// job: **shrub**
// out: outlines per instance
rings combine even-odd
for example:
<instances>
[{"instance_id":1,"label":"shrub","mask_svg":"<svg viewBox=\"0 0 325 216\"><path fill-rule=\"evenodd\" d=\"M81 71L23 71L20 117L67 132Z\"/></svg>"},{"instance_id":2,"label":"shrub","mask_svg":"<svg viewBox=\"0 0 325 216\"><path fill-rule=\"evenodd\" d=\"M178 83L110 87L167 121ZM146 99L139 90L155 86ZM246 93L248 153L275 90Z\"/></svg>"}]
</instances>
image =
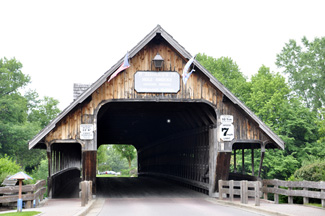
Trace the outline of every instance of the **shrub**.
<instances>
[{"instance_id":1,"label":"shrub","mask_svg":"<svg viewBox=\"0 0 325 216\"><path fill-rule=\"evenodd\" d=\"M20 166L8 156L6 155L2 158L0 158L0 185L8 175L12 175L22 170Z\"/></svg>"},{"instance_id":2,"label":"shrub","mask_svg":"<svg viewBox=\"0 0 325 216\"><path fill-rule=\"evenodd\" d=\"M313 162L308 164L303 165L302 167L295 171L294 176L295 178L299 180L316 181L325 181L325 162L324 160L322 161L317 160Z\"/></svg>"}]
</instances>

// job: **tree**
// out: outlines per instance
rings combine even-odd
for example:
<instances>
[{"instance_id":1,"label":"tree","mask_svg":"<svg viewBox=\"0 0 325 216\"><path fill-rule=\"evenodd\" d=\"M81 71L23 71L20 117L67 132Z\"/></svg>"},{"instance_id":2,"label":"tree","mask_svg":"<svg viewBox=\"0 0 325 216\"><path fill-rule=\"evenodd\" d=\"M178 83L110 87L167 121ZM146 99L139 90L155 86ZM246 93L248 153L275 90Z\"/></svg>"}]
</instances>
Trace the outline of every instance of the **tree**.
<instances>
[{"instance_id":1,"label":"tree","mask_svg":"<svg viewBox=\"0 0 325 216\"><path fill-rule=\"evenodd\" d=\"M30 77L22 73L22 64L15 59L9 59L5 58L0 60L0 156L8 155L28 171L30 171L40 163L41 159L45 157L46 152L39 150L35 150L29 151L27 143L33 136L53 118L59 113L59 109L57 107L58 101L50 97L46 97L43 99L39 99L37 93L33 91L28 91L24 96L20 93L21 89L27 85L30 81Z\"/></svg>"},{"instance_id":2,"label":"tree","mask_svg":"<svg viewBox=\"0 0 325 216\"><path fill-rule=\"evenodd\" d=\"M233 93L241 100L244 100L247 96L248 91L249 93L249 86L246 80L246 78L240 70L237 64L231 58L227 57L221 57L216 59L205 54L199 54L195 58L214 76L226 87Z\"/></svg>"},{"instance_id":3,"label":"tree","mask_svg":"<svg viewBox=\"0 0 325 216\"><path fill-rule=\"evenodd\" d=\"M15 59L15 58L8 60L8 59L4 57L3 59L0 59L0 96L9 95L13 93L17 93L19 89L27 85L30 81L30 76L26 75L21 72L22 64Z\"/></svg>"},{"instance_id":4,"label":"tree","mask_svg":"<svg viewBox=\"0 0 325 216\"><path fill-rule=\"evenodd\" d=\"M297 95L301 96L306 106L316 112L320 108L324 107L325 103L325 93L324 95L325 83L325 37L319 38L315 38L313 42L308 41L306 37L302 37L302 46L298 45L295 40L290 40L289 43L286 43L280 54L277 55L276 64L279 67L284 69L284 73L289 76L289 81L290 85L293 89Z\"/></svg>"},{"instance_id":5,"label":"tree","mask_svg":"<svg viewBox=\"0 0 325 216\"><path fill-rule=\"evenodd\" d=\"M136 148L135 150L134 146L130 145L115 145L113 146L114 150L118 152L122 158L126 158L128 162L129 168L130 171L131 169L131 164L132 160L136 157Z\"/></svg>"}]
</instances>

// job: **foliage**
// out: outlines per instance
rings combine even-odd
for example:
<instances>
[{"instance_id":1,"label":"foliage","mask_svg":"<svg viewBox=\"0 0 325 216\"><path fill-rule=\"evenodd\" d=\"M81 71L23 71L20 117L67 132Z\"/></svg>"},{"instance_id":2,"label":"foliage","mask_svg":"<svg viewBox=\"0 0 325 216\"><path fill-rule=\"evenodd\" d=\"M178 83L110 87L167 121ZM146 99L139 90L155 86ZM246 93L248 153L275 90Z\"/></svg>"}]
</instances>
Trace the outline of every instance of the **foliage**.
<instances>
[{"instance_id":1,"label":"foliage","mask_svg":"<svg viewBox=\"0 0 325 216\"><path fill-rule=\"evenodd\" d=\"M325 160L316 160L312 162L308 162L302 166L302 167L295 171L294 175L295 179L301 180L316 181L325 181Z\"/></svg>"},{"instance_id":2,"label":"foliage","mask_svg":"<svg viewBox=\"0 0 325 216\"><path fill-rule=\"evenodd\" d=\"M39 180L47 180L48 174L48 161L47 159L43 159L42 161L41 159L40 165L33 170L31 174L31 175L33 178L32 184L36 183Z\"/></svg>"},{"instance_id":3,"label":"foliage","mask_svg":"<svg viewBox=\"0 0 325 216\"><path fill-rule=\"evenodd\" d=\"M320 143L325 143L325 108L321 109L319 113L318 120L316 121L317 127L318 125L319 138L317 142Z\"/></svg>"},{"instance_id":4,"label":"foliage","mask_svg":"<svg viewBox=\"0 0 325 216\"><path fill-rule=\"evenodd\" d=\"M0 97L2 96L9 95L14 93L18 93L19 88L26 86L30 81L30 76L26 75L21 72L22 64L15 59L15 58L9 60L6 58L2 58L4 59L0 59Z\"/></svg>"},{"instance_id":5,"label":"foliage","mask_svg":"<svg viewBox=\"0 0 325 216\"><path fill-rule=\"evenodd\" d=\"M130 145L114 145L113 148L119 154L121 158L123 158L127 159L129 167L129 170L131 170L131 164L132 160L136 157L136 150L134 146Z\"/></svg>"},{"instance_id":6,"label":"foliage","mask_svg":"<svg viewBox=\"0 0 325 216\"><path fill-rule=\"evenodd\" d=\"M231 58L227 57L223 57L216 59L205 54L199 54L195 58L209 71L224 85L241 100L243 100L248 96L246 96L249 90L249 85L246 81L246 78L240 70L237 64Z\"/></svg>"},{"instance_id":7,"label":"foliage","mask_svg":"<svg viewBox=\"0 0 325 216\"><path fill-rule=\"evenodd\" d=\"M121 154L115 149L114 145L102 145L98 148L97 157L98 171L103 172L101 171L106 171L111 170L116 172L120 172L123 170L129 169L129 166L127 158L121 156ZM133 169L137 167L137 161L135 156L131 162L131 169Z\"/></svg>"},{"instance_id":8,"label":"foliage","mask_svg":"<svg viewBox=\"0 0 325 216\"><path fill-rule=\"evenodd\" d=\"M35 150L29 151L27 143L43 127L49 123L60 111L57 107L58 101L49 97L44 97L44 99L39 99L38 94L34 91L28 91L24 96L19 92L30 83L30 77L22 73L22 64L15 59L9 59L5 58L0 60L0 156L8 155L29 172L39 165L41 159L45 157L46 152L39 150Z\"/></svg>"},{"instance_id":9,"label":"foliage","mask_svg":"<svg viewBox=\"0 0 325 216\"><path fill-rule=\"evenodd\" d=\"M22 171L21 170L20 166L13 161L9 156L5 155L3 156L5 157L0 158L0 185L8 175L12 175L20 171Z\"/></svg>"},{"instance_id":10,"label":"foliage","mask_svg":"<svg viewBox=\"0 0 325 216\"><path fill-rule=\"evenodd\" d=\"M324 107L325 103L325 96L324 92L325 86L325 63L325 37L319 38L315 38L314 41L309 41L306 37L302 37L302 46L297 44L296 40L290 40L285 45L280 54L278 54L276 62L277 66L284 69L284 73L289 76L290 85L293 89L296 94L302 97L304 102L307 106L315 111L320 108Z\"/></svg>"},{"instance_id":11,"label":"foliage","mask_svg":"<svg viewBox=\"0 0 325 216\"><path fill-rule=\"evenodd\" d=\"M199 54L197 58L201 64L205 67L220 81L238 97L264 122L286 142L285 151L279 150L267 150L265 156L261 173L263 178L269 178L288 179L301 165L303 161L325 157L324 124L324 111L318 112L314 112L305 106L306 102L302 101L303 98L299 96L296 92L292 90L293 86L292 83L287 83L285 77L278 73L271 72L269 68L265 66L261 66L257 73L251 77L250 81L246 80L239 70L237 64L230 59L223 57L215 59L204 54ZM245 152L245 170L250 173L251 167L250 151ZM255 153L255 164L259 163L260 152ZM238 171L242 169L241 164L237 165ZM237 157L237 161L241 161L240 153ZM257 173L257 168L254 172Z\"/></svg>"}]
</instances>

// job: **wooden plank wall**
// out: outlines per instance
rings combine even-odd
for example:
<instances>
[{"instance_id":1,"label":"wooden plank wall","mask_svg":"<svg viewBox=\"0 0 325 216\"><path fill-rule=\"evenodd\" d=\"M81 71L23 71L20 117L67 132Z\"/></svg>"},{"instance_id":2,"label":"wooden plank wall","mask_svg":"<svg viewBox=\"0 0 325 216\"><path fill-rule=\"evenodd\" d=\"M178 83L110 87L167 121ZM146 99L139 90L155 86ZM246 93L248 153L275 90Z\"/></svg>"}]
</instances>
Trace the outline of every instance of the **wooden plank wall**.
<instances>
[{"instance_id":1,"label":"wooden plank wall","mask_svg":"<svg viewBox=\"0 0 325 216\"><path fill-rule=\"evenodd\" d=\"M196 68L195 74L193 72L185 87L182 80L180 84L180 91L176 94L165 94L137 93L134 89L134 75L136 71L143 70L151 70L151 61L158 51L165 61L165 66L164 70L175 70L181 75L187 60L183 58L170 46L165 41L159 44L149 43L130 60L131 67L122 72L109 82L106 82L96 90L94 91L90 100L87 100L75 108L57 124L55 128L46 136L46 141L51 142L52 140L71 139L77 139L80 132L79 126L82 121L84 115L93 116L97 107L103 102L114 99L146 99L150 100L159 98L164 100L183 99L189 99L204 100L214 104L219 114L230 114L234 116L235 138L243 140L267 140L266 135L259 129L257 125L250 123L249 118L236 108L236 106L230 102L222 102L223 94L212 85L207 77L200 71Z\"/></svg>"}]
</instances>

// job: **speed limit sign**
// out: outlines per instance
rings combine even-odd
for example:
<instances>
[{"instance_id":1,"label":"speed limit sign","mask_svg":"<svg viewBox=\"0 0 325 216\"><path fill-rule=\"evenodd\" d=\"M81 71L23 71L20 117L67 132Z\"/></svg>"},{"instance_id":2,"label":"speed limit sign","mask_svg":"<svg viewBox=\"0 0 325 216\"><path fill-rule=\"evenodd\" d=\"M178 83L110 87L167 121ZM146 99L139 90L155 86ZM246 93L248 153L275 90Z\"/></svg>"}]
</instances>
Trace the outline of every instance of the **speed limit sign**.
<instances>
[{"instance_id":1,"label":"speed limit sign","mask_svg":"<svg viewBox=\"0 0 325 216\"><path fill-rule=\"evenodd\" d=\"M220 136L221 134L220 138L224 141L232 141L234 138L234 128L233 124L225 124L225 123L220 125Z\"/></svg>"}]
</instances>

